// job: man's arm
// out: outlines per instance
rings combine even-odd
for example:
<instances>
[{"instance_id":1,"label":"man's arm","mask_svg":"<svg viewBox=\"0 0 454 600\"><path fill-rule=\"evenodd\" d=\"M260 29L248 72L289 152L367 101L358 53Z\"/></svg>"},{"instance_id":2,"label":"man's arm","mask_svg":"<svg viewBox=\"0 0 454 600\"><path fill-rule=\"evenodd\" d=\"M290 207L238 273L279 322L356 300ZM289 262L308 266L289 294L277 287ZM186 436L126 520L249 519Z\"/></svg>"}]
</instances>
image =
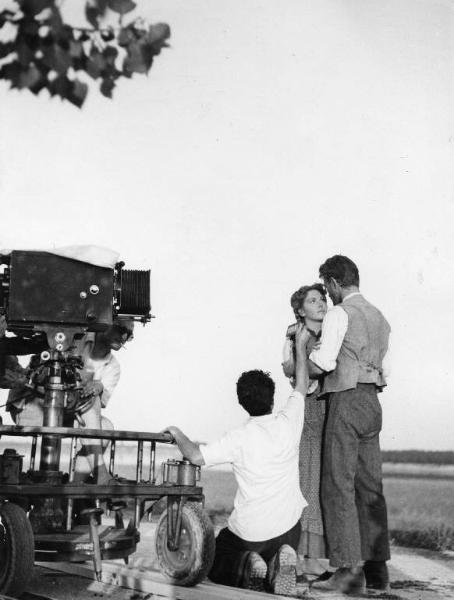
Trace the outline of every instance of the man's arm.
<instances>
[{"instance_id":1,"label":"man's arm","mask_svg":"<svg viewBox=\"0 0 454 600\"><path fill-rule=\"evenodd\" d=\"M391 354L390 350L391 338L391 333L388 340L388 347L382 361L382 367L383 375L385 378L385 380L387 380L391 374Z\"/></svg>"},{"instance_id":2,"label":"man's arm","mask_svg":"<svg viewBox=\"0 0 454 600\"><path fill-rule=\"evenodd\" d=\"M325 371L316 365L312 360L308 359L307 361L307 365L309 376L310 378L315 379L316 379L325 373Z\"/></svg>"},{"instance_id":3,"label":"man's arm","mask_svg":"<svg viewBox=\"0 0 454 600\"><path fill-rule=\"evenodd\" d=\"M348 325L348 315L340 306L336 306L327 312L323 321L321 338L319 347L313 350L309 356L309 375L315 377L335 369L338 354L340 350Z\"/></svg>"},{"instance_id":4,"label":"man's arm","mask_svg":"<svg viewBox=\"0 0 454 600\"><path fill-rule=\"evenodd\" d=\"M300 323L299 323L296 331L295 338L296 361L295 370L295 390L303 395L303 398L307 393L309 382L309 376L307 366L307 351L306 349L307 343L311 336L307 329Z\"/></svg>"},{"instance_id":5,"label":"man's arm","mask_svg":"<svg viewBox=\"0 0 454 600\"><path fill-rule=\"evenodd\" d=\"M187 459L192 463L198 465L204 465L205 462L199 447L199 444L193 442L178 428L173 426L169 426L162 432L166 433L166 432L171 434L183 455Z\"/></svg>"}]
</instances>

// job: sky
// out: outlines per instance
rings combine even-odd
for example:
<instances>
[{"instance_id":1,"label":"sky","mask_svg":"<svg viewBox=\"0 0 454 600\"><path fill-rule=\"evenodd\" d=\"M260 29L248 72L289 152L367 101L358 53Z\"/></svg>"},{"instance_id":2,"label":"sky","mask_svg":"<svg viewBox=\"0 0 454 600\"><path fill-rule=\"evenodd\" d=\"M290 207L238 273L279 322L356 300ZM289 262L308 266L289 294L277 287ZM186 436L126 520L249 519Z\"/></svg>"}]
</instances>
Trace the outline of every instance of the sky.
<instances>
[{"instance_id":1,"label":"sky","mask_svg":"<svg viewBox=\"0 0 454 600\"><path fill-rule=\"evenodd\" d=\"M158 56L149 76L120 81L111 102L92 89L82 111L58 100L10 90L0 81L0 195L3 211L0 248L49 249L75 244L95 244L119 251L128 268L151 268L153 322L137 329L134 341L117 355L122 367L122 379L105 412L119 429L158 431L173 423L195 439L210 441L246 419L235 397L235 382L242 371L259 368L269 371L277 383L276 403L279 408L291 390L280 366L285 330L293 318L288 299L299 286L317 281L319 265L332 254L344 253L358 263L363 294L383 311L392 326L392 374L382 400L384 416L383 449L454 449L450 426L454 419L454 320L450 317L454 300L454 66L453 5L451 0L269 0L150 0L139 2L138 13L152 22L168 22L172 28L171 47ZM64 0L67 17L77 21L73 0Z\"/></svg>"}]
</instances>

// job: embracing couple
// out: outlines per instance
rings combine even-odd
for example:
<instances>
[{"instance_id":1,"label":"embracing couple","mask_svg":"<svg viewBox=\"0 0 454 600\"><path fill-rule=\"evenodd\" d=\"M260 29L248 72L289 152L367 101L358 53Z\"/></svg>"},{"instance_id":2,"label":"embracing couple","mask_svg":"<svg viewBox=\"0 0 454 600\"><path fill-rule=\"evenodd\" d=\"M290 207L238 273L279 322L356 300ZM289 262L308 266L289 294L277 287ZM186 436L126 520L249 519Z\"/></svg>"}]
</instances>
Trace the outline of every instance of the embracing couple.
<instances>
[{"instance_id":1,"label":"embracing couple","mask_svg":"<svg viewBox=\"0 0 454 600\"><path fill-rule=\"evenodd\" d=\"M311 337L307 345L308 368L311 381L305 401L304 423L300 447L300 486L308 505L304 510L301 519L302 532L298 549L299 557L305 557L306 572L318 574L320 578L312 584L314 588L353 593L363 592L365 587L383 592L390 588L386 561L390 559L388 536L386 503L383 495L379 435L382 424L382 411L376 394L385 386L384 361L388 348L390 327L380 311L364 298L359 290L359 273L355 263L345 256L335 255L324 262L318 271L323 283L304 286L291 296L291 305L299 322L303 322ZM290 327L284 351L283 371L292 381L294 373L294 343ZM333 573L323 571L319 558L330 558L330 565L336 569ZM334 305L327 311L327 292Z\"/></svg>"},{"instance_id":2,"label":"embracing couple","mask_svg":"<svg viewBox=\"0 0 454 600\"><path fill-rule=\"evenodd\" d=\"M236 384L238 401L248 414L247 422L205 445L190 440L178 427L170 426L166 429L174 438L184 456L197 465L231 464L238 487L227 526L217 535L214 562L208 577L216 583L297 596L297 567L303 563L302 576L304 581L304 557L313 565L318 559L328 557L334 570L320 575L312 586L347 593L361 593L367 588L386 592L389 586L386 562L389 558L386 505L383 497L379 440L381 408L376 395L384 385L383 360L387 351L390 328L383 315L360 294L358 268L347 256L335 255L324 262L319 273L323 283L301 288L292 297L291 303L298 321L288 342L284 371L291 378L293 390L283 408L274 412L274 383L268 373L258 370L243 373ZM327 311L325 288L335 306Z\"/></svg>"}]
</instances>

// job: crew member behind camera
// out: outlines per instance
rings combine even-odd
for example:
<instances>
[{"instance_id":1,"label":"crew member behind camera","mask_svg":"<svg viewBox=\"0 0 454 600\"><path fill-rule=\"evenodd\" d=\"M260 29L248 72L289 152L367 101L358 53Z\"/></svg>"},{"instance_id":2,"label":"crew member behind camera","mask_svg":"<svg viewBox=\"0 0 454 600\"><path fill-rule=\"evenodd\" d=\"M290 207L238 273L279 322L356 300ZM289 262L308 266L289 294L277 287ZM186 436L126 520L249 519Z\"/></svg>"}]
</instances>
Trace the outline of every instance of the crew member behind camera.
<instances>
[{"instance_id":1,"label":"crew member behind camera","mask_svg":"<svg viewBox=\"0 0 454 600\"><path fill-rule=\"evenodd\" d=\"M86 334L83 339L79 342L75 353L82 357L84 364L81 374L83 389L81 393L82 405L82 417L85 427L89 429L102 429L101 409L106 407L120 377L120 364L111 351L118 351L128 340L132 339L134 325L132 321L119 319L105 331L94 334ZM30 392L21 381L21 385L16 386L9 392L7 409L10 413L15 424L22 426L43 425L43 410L44 398ZM104 461L102 443L98 440L85 439L80 441L84 444L80 453L85 456L95 480L99 484L109 483L111 476Z\"/></svg>"},{"instance_id":2,"label":"crew member behind camera","mask_svg":"<svg viewBox=\"0 0 454 600\"><path fill-rule=\"evenodd\" d=\"M82 416L86 429L102 429L101 409L106 408L108 402L118 383L120 376L120 366L118 361L112 353L112 350L119 351L125 343L133 338L134 323L130 320L119 320L102 333L98 333L91 339L85 339L80 353L84 362L84 367L81 372L82 381L84 386L83 396L89 400ZM80 454L84 455L87 460L95 480L99 484L108 484L112 477L108 470L104 460L104 449L101 441L90 439L82 440L83 447Z\"/></svg>"},{"instance_id":3,"label":"crew member behind camera","mask_svg":"<svg viewBox=\"0 0 454 600\"><path fill-rule=\"evenodd\" d=\"M37 334L25 339L16 336L6 337L7 323L4 315L0 315L0 388L5 389L9 389L21 386L27 382L26 371L21 365L18 360L17 355L27 355L44 351L47 347L47 341L44 335Z\"/></svg>"},{"instance_id":4,"label":"crew member behind camera","mask_svg":"<svg viewBox=\"0 0 454 600\"><path fill-rule=\"evenodd\" d=\"M275 593L293 595L296 591L296 555L301 531L300 522L301 513L306 504L300 489L298 466L298 451L304 417L304 400L308 387L308 377L306 363L306 345L311 335L303 325L298 324L295 337L296 358L295 387L284 408L273 415L275 382L263 371L250 371L242 374L237 383L237 394L240 405L251 415L244 425L227 433L218 440L205 445L194 443L177 427L171 426L166 429L174 438L184 457L199 465L211 465L231 463L238 488L234 502L234 509L225 528L217 536L214 563L208 578L217 583L262 591L266 586Z\"/></svg>"}]
</instances>

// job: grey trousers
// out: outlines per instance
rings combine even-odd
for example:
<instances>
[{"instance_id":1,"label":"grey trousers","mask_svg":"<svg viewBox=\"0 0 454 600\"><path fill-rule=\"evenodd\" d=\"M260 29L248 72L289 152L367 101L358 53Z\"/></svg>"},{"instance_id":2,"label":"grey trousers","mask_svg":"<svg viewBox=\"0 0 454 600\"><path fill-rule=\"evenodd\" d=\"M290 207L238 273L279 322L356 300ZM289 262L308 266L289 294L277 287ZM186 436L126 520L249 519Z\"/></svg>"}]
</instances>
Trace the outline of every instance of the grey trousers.
<instances>
[{"instance_id":1,"label":"grey trousers","mask_svg":"<svg viewBox=\"0 0 454 600\"><path fill-rule=\"evenodd\" d=\"M381 457L379 443L379 435L382 425L382 413L375 386L371 384L358 384L355 389L332 393L329 398L322 462L321 498L323 510L330 562L333 567L355 567L363 561L385 561L390 559L386 503L383 495L382 482Z\"/></svg>"}]
</instances>

